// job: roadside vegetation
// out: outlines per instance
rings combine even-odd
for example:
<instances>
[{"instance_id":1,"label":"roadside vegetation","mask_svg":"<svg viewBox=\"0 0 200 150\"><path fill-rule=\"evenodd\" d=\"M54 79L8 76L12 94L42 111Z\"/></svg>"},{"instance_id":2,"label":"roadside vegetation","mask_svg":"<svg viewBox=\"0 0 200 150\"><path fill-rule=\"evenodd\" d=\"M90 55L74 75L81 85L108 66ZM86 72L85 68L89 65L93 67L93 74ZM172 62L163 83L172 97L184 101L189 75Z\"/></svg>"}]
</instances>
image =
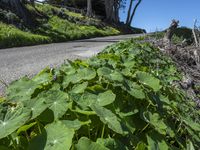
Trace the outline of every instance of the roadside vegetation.
<instances>
[{"instance_id":1,"label":"roadside vegetation","mask_svg":"<svg viewBox=\"0 0 200 150\"><path fill-rule=\"evenodd\" d=\"M37 4L36 7L38 11L42 12L44 17L37 19L38 25L31 29L24 26L23 23L20 23L20 19L14 14L9 11L10 15L7 15L9 12L0 10L2 15L1 17L4 22L0 22L0 48L12 47L19 46L32 45L48 43L55 42L62 42L72 40L87 38L103 36L114 35L120 34L120 31L112 27L107 24L101 22L100 20L89 18L78 13L71 12L65 9L58 8L47 4L43 5ZM12 20L12 22L18 22L13 25L9 23L4 23L10 21L8 20ZM29 5L27 6L32 11L36 11Z\"/></svg>"},{"instance_id":2,"label":"roadside vegetation","mask_svg":"<svg viewBox=\"0 0 200 150\"><path fill-rule=\"evenodd\" d=\"M25 77L10 84L7 90L7 95L4 101L0 106L0 149L38 149L55 149L60 150L64 149L79 150L94 149L109 150L121 150L134 149L138 150L147 149L151 150L156 149L166 150L173 149L198 149L200 146L200 113L196 107L196 103L187 97L185 93L176 83L182 79L183 74L179 72L171 59L162 53L158 49L147 43L140 43L145 38L140 38L140 40L131 40L118 43L107 48L96 56L86 60L81 60L69 61L58 68L47 68L31 79Z\"/></svg>"},{"instance_id":3,"label":"roadside vegetation","mask_svg":"<svg viewBox=\"0 0 200 150\"><path fill-rule=\"evenodd\" d=\"M0 48L14 47L17 46L34 45L39 44L48 43L52 40L49 37L40 35L38 34L34 34L30 32L26 32L19 29L12 25L9 25L4 23L0 23Z\"/></svg>"},{"instance_id":4,"label":"roadside vegetation","mask_svg":"<svg viewBox=\"0 0 200 150\"><path fill-rule=\"evenodd\" d=\"M199 37L200 31L196 34L187 28L178 28L179 20L173 20L169 27L165 32L160 32L135 39L120 42L108 47L97 55L89 59L72 61L68 60L57 68L47 67L32 78L24 77L11 83L6 88L5 98L0 96L0 150L99 150L194 150L200 148L200 108L200 55L198 50L199 40L194 40L195 36ZM139 0L135 3L131 0L129 4L126 22L122 25L119 20L119 9L125 7L126 1L119 0L101 1L82 1L76 0L65 2L51 0L45 1L50 4L41 5L32 0L6 0L0 2L0 42L0 48L56 42L61 42L78 39L119 34L123 31L133 32L134 28L130 27L137 8L143 1ZM75 13L63 8L53 7L61 4L67 7L72 4L74 10L79 11L87 6L87 15ZM107 23L93 17L99 13L105 19ZM119 31L115 28L124 29ZM142 33L145 30L139 29ZM192 46L195 41L196 46Z\"/></svg>"}]
</instances>

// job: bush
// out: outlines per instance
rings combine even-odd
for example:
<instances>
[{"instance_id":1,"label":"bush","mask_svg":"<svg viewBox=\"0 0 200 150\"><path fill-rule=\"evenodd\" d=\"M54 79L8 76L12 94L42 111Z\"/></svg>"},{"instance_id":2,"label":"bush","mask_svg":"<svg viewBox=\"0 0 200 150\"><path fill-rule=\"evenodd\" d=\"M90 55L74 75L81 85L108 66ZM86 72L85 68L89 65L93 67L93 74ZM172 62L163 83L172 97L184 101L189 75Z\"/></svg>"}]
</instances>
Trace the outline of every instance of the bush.
<instances>
[{"instance_id":1,"label":"bush","mask_svg":"<svg viewBox=\"0 0 200 150\"><path fill-rule=\"evenodd\" d=\"M185 39L186 40L188 44L192 44L194 41L192 30L192 29L185 27L179 27L181 28L177 28L174 33L174 42L176 43L180 43Z\"/></svg>"}]
</instances>

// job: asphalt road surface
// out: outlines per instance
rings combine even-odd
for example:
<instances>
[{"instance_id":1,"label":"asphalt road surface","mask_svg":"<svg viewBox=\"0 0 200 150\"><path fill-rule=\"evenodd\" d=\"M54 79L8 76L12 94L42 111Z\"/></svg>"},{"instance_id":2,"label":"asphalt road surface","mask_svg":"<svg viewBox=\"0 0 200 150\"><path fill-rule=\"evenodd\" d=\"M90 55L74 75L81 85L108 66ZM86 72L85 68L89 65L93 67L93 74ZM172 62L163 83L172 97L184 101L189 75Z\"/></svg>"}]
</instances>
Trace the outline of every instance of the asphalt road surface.
<instances>
[{"instance_id":1,"label":"asphalt road surface","mask_svg":"<svg viewBox=\"0 0 200 150\"><path fill-rule=\"evenodd\" d=\"M46 67L50 65L56 67L63 63L67 59L73 60L77 58L84 59L92 56L103 50L107 46L122 40L124 40L135 37L139 36L141 35L122 35L118 36L114 36L97 38L80 40L62 43L57 43L35 46L22 47L5 49L0 49L0 80L8 84L15 80L16 80L26 75L30 77L36 74L41 70ZM5 90L5 86L0 82L0 95L3 95Z\"/></svg>"}]
</instances>

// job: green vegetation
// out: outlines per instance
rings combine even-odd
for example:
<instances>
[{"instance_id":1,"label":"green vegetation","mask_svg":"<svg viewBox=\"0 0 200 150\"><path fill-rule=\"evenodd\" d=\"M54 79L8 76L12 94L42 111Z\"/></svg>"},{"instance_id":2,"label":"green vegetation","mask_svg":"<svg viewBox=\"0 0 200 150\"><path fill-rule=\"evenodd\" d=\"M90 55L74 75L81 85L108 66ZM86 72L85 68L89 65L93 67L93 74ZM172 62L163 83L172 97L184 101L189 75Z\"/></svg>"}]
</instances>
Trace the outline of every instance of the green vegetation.
<instances>
[{"instance_id":1,"label":"green vegetation","mask_svg":"<svg viewBox=\"0 0 200 150\"><path fill-rule=\"evenodd\" d=\"M14 26L12 25L8 25L0 22L0 48L10 47L26 45L40 44L45 43L49 43L51 41L49 37L44 36L36 34L31 33L29 32L25 32L20 30Z\"/></svg>"},{"instance_id":2,"label":"green vegetation","mask_svg":"<svg viewBox=\"0 0 200 150\"><path fill-rule=\"evenodd\" d=\"M175 28L174 34L172 38L172 42L175 44L181 44L183 40L187 40L185 41L189 44L191 44L195 41L194 40L192 32L192 29L185 27L180 27L176 29ZM147 36L147 37L156 38L158 40L163 38L165 33L164 31L159 31L161 32L156 32Z\"/></svg>"},{"instance_id":3,"label":"green vegetation","mask_svg":"<svg viewBox=\"0 0 200 150\"><path fill-rule=\"evenodd\" d=\"M0 103L2 103L5 99L5 98L0 96Z\"/></svg>"},{"instance_id":4,"label":"green vegetation","mask_svg":"<svg viewBox=\"0 0 200 150\"><path fill-rule=\"evenodd\" d=\"M185 96L184 92L177 88L173 81L181 80L181 74L179 74L171 60L159 52L159 50L148 44L137 43L134 39L126 42L121 42L107 48L97 56L87 60L81 60L69 61L57 69L51 68L47 68L31 79L26 77L14 82L8 87L6 101L0 105L0 149L31 149L36 150L49 149L64 150L62 149L81 150L95 149L104 150L124 150L131 149L143 150L147 149L152 150L157 149L164 150L189 149L191 150L200 148L200 113L195 108L195 104Z\"/></svg>"},{"instance_id":5,"label":"green vegetation","mask_svg":"<svg viewBox=\"0 0 200 150\"><path fill-rule=\"evenodd\" d=\"M34 45L38 44L54 42L61 42L71 40L87 38L102 36L112 35L116 35L120 33L119 31L113 28L103 24L98 20L88 18L76 13L71 12L64 9L57 8L49 5L37 5L37 9L45 15L49 19L42 18L38 18L37 20L39 24L37 28L33 29L26 29L26 28L22 30L12 25L0 22L0 48L12 47L17 46ZM34 11L31 6L28 5L29 10Z\"/></svg>"},{"instance_id":6,"label":"green vegetation","mask_svg":"<svg viewBox=\"0 0 200 150\"><path fill-rule=\"evenodd\" d=\"M184 39L192 39L193 38L192 29L185 27L180 27L176 29L174 34L179 37L182 37Z\"/></svg>"}]
</instances>

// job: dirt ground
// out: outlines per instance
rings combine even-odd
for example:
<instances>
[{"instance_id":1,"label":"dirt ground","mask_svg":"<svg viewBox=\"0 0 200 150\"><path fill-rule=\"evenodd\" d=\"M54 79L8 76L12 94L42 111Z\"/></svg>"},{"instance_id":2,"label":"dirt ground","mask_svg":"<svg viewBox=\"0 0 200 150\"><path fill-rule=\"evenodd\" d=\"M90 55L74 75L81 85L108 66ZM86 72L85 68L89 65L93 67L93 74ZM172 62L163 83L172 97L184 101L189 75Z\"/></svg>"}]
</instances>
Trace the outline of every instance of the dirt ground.
<instances>
[{"instance_id":1,"label":"dirt ground","mask_svg":"<svg viewBox=\"0 0 200 150\"><path fill-rule=\"evenodd\" d=\"M179 83L180 87L184 90L185 90L189 97L190 97L196 102L198 107L200 108L200 47L197 47L193 45L185 45L179 44L181 45L176 44L176 45L171 44L170 46L167 46L163 44L162 40L151 40L151 44L152 43L162 51L166 54L170 56L177 66L178 70L184 73L184 78Z\"/></svg>"}]
</instances>

